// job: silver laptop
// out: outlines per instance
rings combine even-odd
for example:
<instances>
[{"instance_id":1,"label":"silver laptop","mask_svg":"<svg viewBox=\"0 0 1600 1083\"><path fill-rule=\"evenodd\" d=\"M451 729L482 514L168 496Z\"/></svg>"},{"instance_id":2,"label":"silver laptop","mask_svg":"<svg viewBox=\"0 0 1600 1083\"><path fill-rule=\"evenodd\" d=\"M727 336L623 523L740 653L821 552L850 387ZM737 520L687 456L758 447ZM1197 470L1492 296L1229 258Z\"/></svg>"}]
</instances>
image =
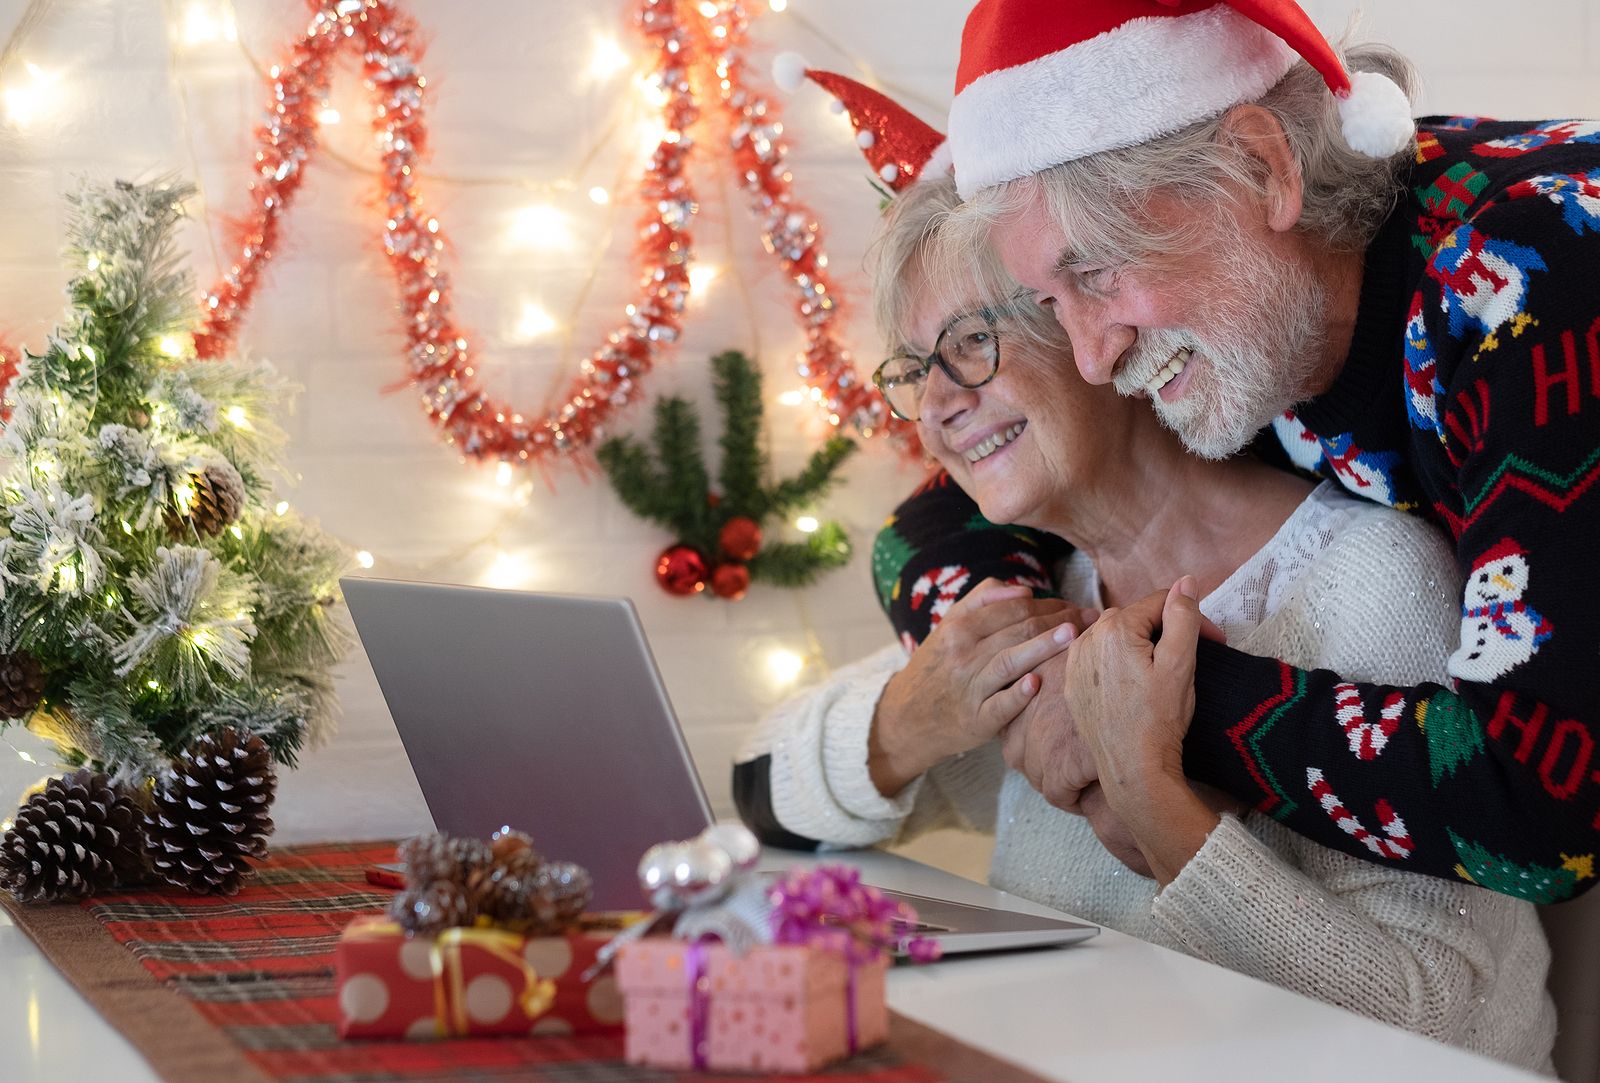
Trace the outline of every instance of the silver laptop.
<instances>
[{"instance_id":1,"label":"silver laptop","mask_svg":"<svg viewBox=\"0 0 1600 1083\"><path fill-rule=\"evenodd\" d=\"M633 605L626 599L521 592L345 577L343 593L437 829L451 835L484 837L505 823L530 832L540 851L555 859L580 861L593 875L596 908L636 908L643 903L635 872L640 854L660 840L692 838L713 821L710 807ZM948 954L1073 943L1099 932L1094 926L893 892L914 905L927 935L939 940Z\"/></svg>"}]
</instances>

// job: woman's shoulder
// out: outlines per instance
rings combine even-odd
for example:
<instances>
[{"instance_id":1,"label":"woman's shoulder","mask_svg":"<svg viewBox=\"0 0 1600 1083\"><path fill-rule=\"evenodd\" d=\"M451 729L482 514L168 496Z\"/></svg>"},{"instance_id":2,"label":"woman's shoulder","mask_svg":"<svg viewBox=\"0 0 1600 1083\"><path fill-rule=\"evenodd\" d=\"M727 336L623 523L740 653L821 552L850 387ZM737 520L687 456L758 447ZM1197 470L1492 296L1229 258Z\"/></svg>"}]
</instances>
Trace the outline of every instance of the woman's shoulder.
<instances>
[{"instance_id":1,"label":"woman's shoulder","mask_svg":"<svg viewBox=\"0 0 1600 1083\"><path fill-rule=\"evenodd\" d=\"M1360 499L1329 482L1321 484L1307 499L1306 527L1322 535L1321 561L1339 566L1342 570L1370 566L1376 579L1400 577L1409 581L1417 576L1453 587L1457 574L1454 550L1443 530L1422 516Z\"/></svg>"}]
</instances>

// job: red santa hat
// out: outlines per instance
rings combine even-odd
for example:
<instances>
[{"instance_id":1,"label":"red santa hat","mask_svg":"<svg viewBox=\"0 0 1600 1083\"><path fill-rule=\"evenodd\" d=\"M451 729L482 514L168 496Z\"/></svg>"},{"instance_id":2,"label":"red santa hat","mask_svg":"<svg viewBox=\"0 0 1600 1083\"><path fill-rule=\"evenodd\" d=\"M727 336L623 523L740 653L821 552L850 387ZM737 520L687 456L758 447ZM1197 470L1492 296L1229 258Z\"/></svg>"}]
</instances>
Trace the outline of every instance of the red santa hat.
<instances>
[{"instance_id":1,"label":"red santa hat","mask_svg":"<svg viewBox=\"0 0 1600 1083\"><path fill-rule=\"evenodd\" d=\"M1473 564L1474 571L1513 557L1526 557L1526 550L1514 539L1507 537L1501 540L1477 557Z\"/></svg>"},{"instance_id":2,"label":"red santa hat","mask_svg":"<svg viewBox=\"0 0 1600 1083\"><path fill-rule=\"evenodd\" d=\"M965 23L949 129L958 186L964 199L987 187L1103 151L1142 144L1261 97L1302 57L1317 70L1338 100L1344 137L1352 148L1371 157L1386 157L1406 148L1416 133L1408 99L1395 83L1375 73L1347 74L1333 49L1296 2L1284 0L979 0Z\"/></svg>"},{"instance_id":3,"label":"red santa hat","mask_svg":"<svg viewBox=\"0 0 1600 1083\"><path fill-rule=\"evenodd\" d=\"M881 180L897 193L928 172L949 171L951 163L947 141L941 133L880 92L840 74L809 68L799 54L788 52L777 55L773 63L774 79L781 89L793 93L808 78L833 95L837 103L847 111L856 135L856 142Z\"/></svg>"}]
</instances>

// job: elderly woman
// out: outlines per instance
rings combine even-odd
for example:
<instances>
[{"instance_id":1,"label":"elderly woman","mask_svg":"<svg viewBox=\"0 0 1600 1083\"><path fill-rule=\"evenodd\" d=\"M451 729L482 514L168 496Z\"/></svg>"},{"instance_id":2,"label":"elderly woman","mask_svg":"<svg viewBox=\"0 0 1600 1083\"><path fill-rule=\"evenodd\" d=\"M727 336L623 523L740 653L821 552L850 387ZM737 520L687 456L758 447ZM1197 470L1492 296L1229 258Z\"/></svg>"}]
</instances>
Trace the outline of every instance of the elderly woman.
<instances>
[{"instance_id":1,"label":"elderly woman","mask_svg":"<svg viewBox=\"0 0 1600 1083\"><path fill-rule=\"evenodd\" d=\"M1458 621L1450 549L1422 522L1245 458L1208 462L1188 454L1145 405L1079 379L1066 340L1036 305L981 308L944 302L930 275L941 217L958 203L948 179L924 179L900 195L887 215L875 270L880 319L901 349L879 369L878 382L897 414L918 422L923 444L991 523L1023 524L1061 536L1076 548L1055 574L1064 602L1034 599L1029 588L986 583L952 606L926 641L908 656L897 645L839 671L830 682L781 705L764 722L735 769L742 812L772 837L858 847L956 823L995 834L990 880L994 886L1370 1016L1530 1068L1548 1070L1555 1016L1543 986L1550 956L1532 905L1470 886L1369 864L1309 842L1269 818L1193 788L1178 774L1138 795L1085 801L1088 820L1057 809L1002 760L1000 733L1041 692L1037 667L1073 640L1072 627L1095 614L1169 587L1167 636L1190 650L1203 613L1241 650L1370 679L1404 683L1443 678ZM1352 750L1383 741L1381 728L1352 726ZM1141 873L1130 871L1096 838L1096 830ZM1403 824L1373 843L1401 845Z\"/></svg>"}]
</instances>

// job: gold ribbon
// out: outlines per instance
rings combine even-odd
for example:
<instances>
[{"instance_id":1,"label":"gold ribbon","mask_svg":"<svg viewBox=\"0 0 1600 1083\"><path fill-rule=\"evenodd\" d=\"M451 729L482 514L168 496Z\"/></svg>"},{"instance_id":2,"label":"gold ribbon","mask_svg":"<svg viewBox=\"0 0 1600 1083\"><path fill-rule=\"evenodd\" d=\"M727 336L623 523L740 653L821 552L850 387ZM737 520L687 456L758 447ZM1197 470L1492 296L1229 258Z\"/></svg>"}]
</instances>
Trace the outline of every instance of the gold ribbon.
<instances>
[{"instance_id":1,"label":"gold ribbon","mask_svg":"<svg viewBox=\"0 0 1600 1083\"><path fill-rule=\"evenodd\" d=\"M556 996L556 983L550 979L542 979L521 952L527 938L496 928L450 928L433 938L430 948L436 1034L442 1038L470 1035L470 1025L465 1002L465 976L462 961L463 948L473 947L520 971L523 979L522 991L516 1002L529 1020L537 1019L551 1009ZM346 930L348 940L389 940L406 935L400 926L392 922L365 922Z\"/></svg>"}]
</instances>

